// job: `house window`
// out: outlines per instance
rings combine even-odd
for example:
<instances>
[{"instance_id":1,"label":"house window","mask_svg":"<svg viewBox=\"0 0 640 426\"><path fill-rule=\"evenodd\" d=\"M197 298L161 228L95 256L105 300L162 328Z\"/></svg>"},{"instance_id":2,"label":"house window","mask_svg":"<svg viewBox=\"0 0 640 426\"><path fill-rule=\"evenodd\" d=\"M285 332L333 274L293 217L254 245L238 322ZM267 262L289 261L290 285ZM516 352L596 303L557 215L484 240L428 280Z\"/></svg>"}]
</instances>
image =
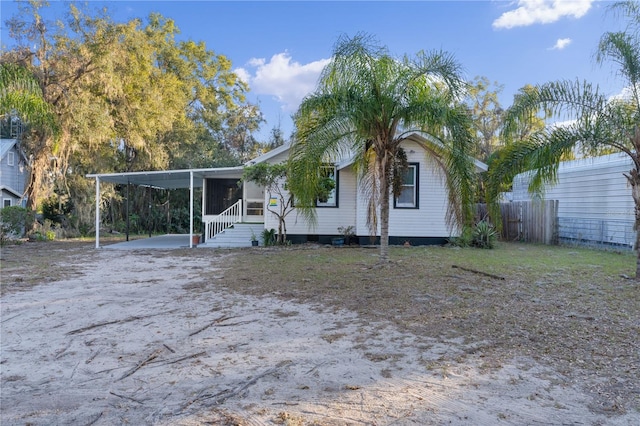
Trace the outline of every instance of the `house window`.
<instances>
[{"instance_id":1,"label":"house window","mask_svg":"<svg viewBox=\"0 0 640 426\"><path fill-rule=\"evenodd\" d=\"M318 207L338 207L338 172L335 166L331 165L322 166L320 170L321 176L323 178L328 178L333 180L335 185L326 198L318 198L316 205Z\"/></svg>"},{"instance_id":2,"label":"house window","mask_svg":"<svg viewBox=\"0 0 640 426\"><path fill-rule=\"evenodd\" d=\"M10 207L12 204L12 200L7 198L4 198L3 201L3 207Z\"/></svg>"},{"instance_id":3,"label":"house window","mask_svg":"<svg viewBox=\"0 0 640 426\"><path fill-rule=\"evenodd\" d=\"M394 208L404 208L415 209L419 208L419 164L417 163L410 163L404 174L403 179L401 193L394 201Z\"/></svg>"},{"instance_id":4,"label":"house window","mask_svg":"<svg viewBox=\"0 0 640 426\"><path fill-rule=\"evenodd\" d=\"M262 201L247 201L247 215L250 216L263 216L264 214L264 202Z\"/></svg>"},{"instance_id":5,"label":"house window","mask_svg":"<svg viewBox=\"0 0 640 426\"><path fill-rule=\"evenodd\" d=\"M8 152L7 155L7 165L10 166L14 166L15 159L14 158L14 152Z\"/></svg>"}]
</instances>

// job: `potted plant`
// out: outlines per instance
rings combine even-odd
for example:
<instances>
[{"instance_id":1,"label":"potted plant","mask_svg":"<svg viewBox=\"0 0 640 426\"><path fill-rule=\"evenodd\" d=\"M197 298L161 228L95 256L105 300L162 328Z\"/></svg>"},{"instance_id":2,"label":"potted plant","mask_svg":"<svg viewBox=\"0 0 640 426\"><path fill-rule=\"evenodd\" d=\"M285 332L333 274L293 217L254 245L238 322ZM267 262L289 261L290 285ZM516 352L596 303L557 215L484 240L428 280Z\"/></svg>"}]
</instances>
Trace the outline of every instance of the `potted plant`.
<instances>
[{"instance_id":1,"label":"potted plant","mask_svg":"<svg viewBox=\"0 0 640 426\"><path fill-rule=\"evenodd\" d=\"M345 242L345 238L342 236L338 237L334 237L331 239L333 247L334 246L339 247L343 246Z\"/></svg>"},{"instance_id":2,"label":"potted plant","mask_svg":"<svg viewBox=\"0 0 640 426\"><path fill-rule=\"evenodd\" d=\"M253 247L258 246L259 243L257 237L253 231L252 227L251 229L251 242Z\"/></svg>"}]
</instances>

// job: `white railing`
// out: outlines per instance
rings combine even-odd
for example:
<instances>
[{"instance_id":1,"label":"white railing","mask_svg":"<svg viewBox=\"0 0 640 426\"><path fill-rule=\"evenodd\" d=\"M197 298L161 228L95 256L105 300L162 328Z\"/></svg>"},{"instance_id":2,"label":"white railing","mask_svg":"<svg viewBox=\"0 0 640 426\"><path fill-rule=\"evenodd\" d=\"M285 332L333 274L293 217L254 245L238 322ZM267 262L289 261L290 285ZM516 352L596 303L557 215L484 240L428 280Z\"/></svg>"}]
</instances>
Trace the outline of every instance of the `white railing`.
<instances>
[{"instance_id":1,"label":"white railing","mask_svg":"<svg viewBox=\"0 0 640 426\"><path fill-rule=\"evenodd\" d=\"M214 216L204 216L203 219L205 226L205 243L219 233L230 227L234 224L242 221L243 210L242 205L242 200L238 200L236 203L218 215Z\"/></svg>"}]
</instances>

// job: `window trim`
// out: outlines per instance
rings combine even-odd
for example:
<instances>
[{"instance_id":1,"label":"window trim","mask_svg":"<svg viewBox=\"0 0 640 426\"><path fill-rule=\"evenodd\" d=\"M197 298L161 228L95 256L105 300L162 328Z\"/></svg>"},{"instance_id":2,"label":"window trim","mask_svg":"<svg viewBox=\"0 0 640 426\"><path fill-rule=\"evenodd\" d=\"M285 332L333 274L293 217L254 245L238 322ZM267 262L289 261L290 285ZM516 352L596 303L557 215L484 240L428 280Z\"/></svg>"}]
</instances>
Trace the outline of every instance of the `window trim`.
<instances>
[{"instance_id":1,"label":"window trim","mask_svg":"<svg viewBox=\"0 0 640 426\"><path fill-rule=\"evenodd\" d=\"M10 150L7 154L7 165L10 166L14 166L15 164L15 153L11 151Z\"/></svg>"},{"instance_id":2,"label":"window trim","mask_svg":"<svg viewBox=\"0 0 640 426\"><path fill-rule=\"evenodd\" d=\"M326 164L321 167L326 168L333 168L335 178L335 182L334 193L335 203L333 204L322 203L316 198L315 207L318 208L339 208L339 179L340 181L339 175L339 171L336 165L332 164Z\"/></svg>"},{"instance_id":3,"label":"window trim","mask_svg":"<svg viewBox=\"0 0 640 426\"><path fill-rule=\"evenodd\" d=\"M2 201L2 208L9 207L13 206L14 205L13 200L12 198L3 198ZM6 205L5 205L7 201L9 202L8 206Z\"/></svg>"},{"instance_id":4,"label":"window trim","mask_svg":"<svg viewBox=\"0 0 640 426\"><path fill-rule=\"evenodd\" d=\"M409 170L414 170L414 205L402 204L398 204L398 197L394 197L393 208L396 209L419 209L419 195L420 183L419 179L420 163L412 162L408 164ZM403 183L403 187L405 186Z\"/></svg>"}]
</instances>

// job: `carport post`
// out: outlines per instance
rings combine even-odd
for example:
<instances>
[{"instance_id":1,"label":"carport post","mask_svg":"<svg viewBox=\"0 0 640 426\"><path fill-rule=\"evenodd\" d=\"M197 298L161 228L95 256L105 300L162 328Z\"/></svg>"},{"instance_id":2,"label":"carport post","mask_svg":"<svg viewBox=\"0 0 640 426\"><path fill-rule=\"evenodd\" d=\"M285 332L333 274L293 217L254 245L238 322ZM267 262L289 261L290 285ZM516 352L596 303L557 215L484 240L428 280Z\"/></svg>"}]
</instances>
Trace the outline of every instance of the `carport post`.
<instances>
[{"instance_id":1,"label":"carport post","mask_svg":"<svg viewBox=\"0 0 640 426\"><path fill-rule=\"evenodd\" d=\"M189 248L193 247L193 208L194 197L193 192L194 182L194 178L193 171L190 171L190 223L189 244Z\"/></svg>"},{"instance_id":2,"label":"carport post","mask_svg":"<svg viewBox=\"0 0 640 426\"><path fill-rule=\"evenodd\" d=\"M100 179L97 175L96 178L96 215L95 220L96 236L95 249L99 248L99 238L100 222L99 217L100 219Z\"/></svg>"}]
</instances>

